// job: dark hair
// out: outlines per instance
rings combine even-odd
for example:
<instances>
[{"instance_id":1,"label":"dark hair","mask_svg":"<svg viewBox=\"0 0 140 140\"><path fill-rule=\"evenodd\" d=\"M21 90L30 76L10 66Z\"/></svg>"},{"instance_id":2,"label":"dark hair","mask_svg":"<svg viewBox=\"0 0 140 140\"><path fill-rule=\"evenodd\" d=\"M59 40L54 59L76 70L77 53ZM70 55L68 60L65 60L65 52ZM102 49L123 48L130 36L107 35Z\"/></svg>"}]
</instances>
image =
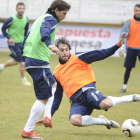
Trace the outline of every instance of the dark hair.
<instances>
[{"instance_id":1,"label":"dark hair","mask_svg":"<svg viewBox=\"0 0 140 140\"><path fill-rule=\"evenodd\" d=\"M64 44L68 46L70 51L71 49L71 47L69 41L63 37L62 37L58 39L57 39L55 44L57 47L61 44Z\"/></svg>"},{"instance_id":2,"label":"dark hair","mask_svg":"<svg viewBox=\"0 0 140 140\"><path fill-rule=\"evenodd\" d=\"M17 9L18 5L23 5L24 6L26 5L22 2L18 2L20 3L17 3L16 7Z\"/></svg>"},{"instance_id":3,"label":"dark hair","mask_svg":"<svg viewBox=\"0 0 140 140\"><path fill-rule=\"evenodd\" d=\"M140 9L140 4L136 4L135 7L139 7Z\"/></svg>"},{"instance_id":4,"label":"dark hair","mask_svg":"<svg viewBox=\"0 0 140 140\"><path fill-rule=\"evenodd\" d=\"M70 10L71 7L66 1L62 0L54 0L50 6L49 8L53 10L55 10L57 7L59 11Z\"/></svg>"}]
</instances>

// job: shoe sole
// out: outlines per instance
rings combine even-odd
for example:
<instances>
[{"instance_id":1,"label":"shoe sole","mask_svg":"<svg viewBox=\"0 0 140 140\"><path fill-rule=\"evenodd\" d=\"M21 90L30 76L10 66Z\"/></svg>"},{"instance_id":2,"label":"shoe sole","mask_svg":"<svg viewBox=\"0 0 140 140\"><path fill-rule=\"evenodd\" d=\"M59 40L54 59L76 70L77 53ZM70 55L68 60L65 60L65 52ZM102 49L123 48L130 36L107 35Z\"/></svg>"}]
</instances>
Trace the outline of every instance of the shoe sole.
<instances>
[{"instance_id":1,"label":"shoe sole","mask_svg":"<svg viewBox=\"0 0 140 140\"><path fill-rule=\"evenodd\" d=\"M39 138L33 137L32 137L25 135L22 134L22 138L26 138L35 139L44 139L40 137Z\"/></svg>"}]
</instances>

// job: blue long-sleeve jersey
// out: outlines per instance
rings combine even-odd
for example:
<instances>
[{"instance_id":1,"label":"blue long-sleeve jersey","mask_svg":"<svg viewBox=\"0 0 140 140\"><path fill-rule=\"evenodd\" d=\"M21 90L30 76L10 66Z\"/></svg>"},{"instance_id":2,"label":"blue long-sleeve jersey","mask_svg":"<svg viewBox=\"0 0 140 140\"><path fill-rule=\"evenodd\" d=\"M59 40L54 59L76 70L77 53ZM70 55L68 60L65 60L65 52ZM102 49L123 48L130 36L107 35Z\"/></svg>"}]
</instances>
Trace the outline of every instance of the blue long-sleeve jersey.
<instances>
[{"instance_id":1,"label":"blue long-sleeve jersey","mask_svg":"<svg viewBox=\"0 0 140 140\"><path fill-rule=\"evenodd\" d=\"M76 56L81 60L88 64L91 64L93 62L102 60L114 54L115 52L119 47L116 45L115 45L112 47L107 49L97 50L92 51L88 52L82 52L76 53ZM54 99L51 111L51 115L53 116L53 115L57 109L58 109L60 104L62 100L63 94L63 87L60 85L62 84L57 81L57 86L56 91L54 95ZM87 85L86 85L73 94L73 96L69 99L72 101L76 99L79 95L85 91L90 87L95 87L95 83L91 83ZM63 64L65 63L60 60L58 61L62 64Z\"/></svg>"},{"instance_id":2,"label":"blue long-sleeve jersey","mask_svg":"<svg viewBox=\"0 0 140 140\"><path fill-rule=\"evenodd\" d=\"M6 30L12 25L13 21L13 17L9 17L4 23L1 29L2 32L5 38L6 37L8 39L10 39L10 37L7 32ZM29 25L28 21L25 27L25 32L24 36L27 34L29 26Z\"/></svg>"}]
</instances>

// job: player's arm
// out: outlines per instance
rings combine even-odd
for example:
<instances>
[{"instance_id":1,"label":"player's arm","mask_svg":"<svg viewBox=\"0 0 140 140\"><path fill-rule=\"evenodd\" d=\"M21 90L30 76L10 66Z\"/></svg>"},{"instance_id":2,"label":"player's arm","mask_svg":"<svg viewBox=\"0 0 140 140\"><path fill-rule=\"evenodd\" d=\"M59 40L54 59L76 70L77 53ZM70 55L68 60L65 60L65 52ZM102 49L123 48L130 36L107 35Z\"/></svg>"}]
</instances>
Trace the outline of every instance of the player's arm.
<instances>
[{"instance_id":1,"label":"player's arm","mask_svg":"<svg viewBox=\"0 0 140 140\"><path fill-rule=\"evenodd\" d=\"M25 27L25 31L24 35L25 37L28 32L29 26L29 22L27 17L27 23Z\"/></svg>"},{"instance_id":2,"label":"player's arm","mask_svg":"<svg viewBox=\"0 0 140 140\"><path fill-rule=\"evenodd\" d=\"M60 83L57 81L57 85L55 95L54 93L54 98L51 110L51 116L53 116L56 110L58 110L59 107L62 100L63 94L63 89Z\"/></svg>"},{"instance_id":3,"label":"player's arm","mask_svg":"<svg viewBox=\"0 0 140 140\"><path fill-rule=\"evenodd\" d=\"M30 33L29 31L24 38L24 39L21 45L21 54L22 58L21 56L21 62L25 62L25 57L23 55L23 50L25 42L28 37Z\"/></svg>"},{"instance_id":4,"label":"player's arm","mask_svg":"<svg viewBox=\"0 0 140 140\"><path fill-rule=\"evenodd\" d=\"M126 32L126 35L130 34L129 33L130 20L128 20L123 26L120 33L120 38L122 34Z\"/></svg>"},{"instance_id":5,"label":"player's arm","mask_svg":"<svg viewBox=\"0 0 140 140\"><path fill-rule=\"evenodd\" d=\"M51 39L50 34L54 31L56 24L57 26L57 21L54 17L48 16L50 17L46 17L43 22L40 29L41 39L42 42L45 42L46 46L53 52L56 53L58 49L57 47L51 44Z\"/></svg>"},{"instance_id":6,"label":"player's arm","mask_svg":"<svg viewBox=\"0 0 140 140\"><path fill-rule=\"evenodd\" d=\"M13 22L13 18L11 17L7 19L4 23L1 29L2 32L5 38L6 37L9 41L10 37L7 32L6 30L11 26Z\"/></svg>"},{"instance_id":7,"label":"player's arm","mask_svg":"<svg viewBox=\"0 0 140 140\"><path fill-rule=\"evenodd\" d=\"M119 40L117 44L112 47L105 49L100 50L96 50L88 52L79 53L79 55L77 52L76 56L83 61L89 64L93 62L102 60L114 54L116 50L120 49L119 48L123 43L126 37L126 33L122 34L122 35Z\"/></svg>"}]
</instances>

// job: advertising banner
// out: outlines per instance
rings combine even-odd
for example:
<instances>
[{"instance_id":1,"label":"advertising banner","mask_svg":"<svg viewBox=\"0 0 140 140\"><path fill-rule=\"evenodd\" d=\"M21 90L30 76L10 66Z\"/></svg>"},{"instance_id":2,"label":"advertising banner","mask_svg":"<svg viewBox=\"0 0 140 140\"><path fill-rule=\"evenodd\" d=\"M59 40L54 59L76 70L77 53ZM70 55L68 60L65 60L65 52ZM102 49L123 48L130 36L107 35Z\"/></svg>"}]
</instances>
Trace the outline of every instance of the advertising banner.
<instances>
[{"instance_id":1,"label":"advertising banner","mask_svg":"<svg viewBox=\"0 0 140 140\"><path fill-rule=\"evenodd\" d=\"M115 27L97 26L90 26L72 25L59 25L57 29L56 38L57 39L61 37L64 37L68 39L70 43L72 48L71 52L74 53L75 51L78 52L82 52L94 50L98 50L108 48L114 45L118 42L119 38L119 34L120 34L121 27ZM118 56L118 50L114 55L114 56Z\"/></svg>"},{"instance_id":2,"label":"advertising banner","mask_svg":"<svg viewBox=\"0 0 140 140\"><path fill-rule=\"evenodd\" d=\"M110 47L114 45L118 42L119 38L119 34L121 29L121 27L116 27L98 26L93 26L75 25L69 25L59 24L57 28L56 36L55 40L61 37L64 37L68 39L70 43L72 48L71 53L78 52L83 52L87 51L104 49ZM6 40L0 30L0 49L8 49L7 41ZM118 50L114 55L114 56L118 56ZM2 22L0 22L0 29L2 26Z\"/></svg>"}]
</instances>

